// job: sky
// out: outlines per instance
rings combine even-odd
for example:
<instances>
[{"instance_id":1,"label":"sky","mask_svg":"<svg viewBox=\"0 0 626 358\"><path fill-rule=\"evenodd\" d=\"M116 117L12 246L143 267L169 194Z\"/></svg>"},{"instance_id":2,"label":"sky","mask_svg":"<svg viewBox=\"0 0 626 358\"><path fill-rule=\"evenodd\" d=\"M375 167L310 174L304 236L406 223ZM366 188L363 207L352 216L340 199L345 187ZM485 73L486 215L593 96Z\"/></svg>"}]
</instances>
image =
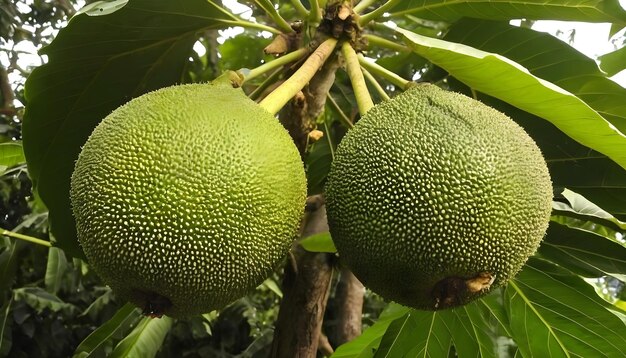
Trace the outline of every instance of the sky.
<instances>
[{"instance_id":1,"label":"sky","mask_svg":"<svg viewBox=\"0 0 626 358\"><path fill-rule=\"evenodd\" d=\"M594 59L603 54L616 50L618 45L621 45L625 30L621 31L613 37L613 42L609 38L610 24L555 21L537 21L533 26L534 30L546 32L568 43L571 31L575 29L575 35L571 45L584 54ZM15 49L23 52L20 56L18 63L22 68L37 66L41 65L42 59L36 54L36 50L31 43L24 41L15 45ZM239 4L234 0L223 0L224 5L245 18L250 18L251 10L246 6ZM230 28L220 32L222 36L219 40L222 44L225 39L243 32L242 28ZM626 70L624 70L611 78L626 88ZM14 71L9 78L12 83L21 85L24 79ZM8 65L8 54L0 51L0 61L4 66ZM199 43L193 48L200 54L204 53L204 49ZM512 25L519 25L520 20L512 20ZM626 9L626 0L620 0L622 6ZM26 6L20 11L30 11ZM272 35L265 32L264 36Z\"/></svg>"}]
</instances>

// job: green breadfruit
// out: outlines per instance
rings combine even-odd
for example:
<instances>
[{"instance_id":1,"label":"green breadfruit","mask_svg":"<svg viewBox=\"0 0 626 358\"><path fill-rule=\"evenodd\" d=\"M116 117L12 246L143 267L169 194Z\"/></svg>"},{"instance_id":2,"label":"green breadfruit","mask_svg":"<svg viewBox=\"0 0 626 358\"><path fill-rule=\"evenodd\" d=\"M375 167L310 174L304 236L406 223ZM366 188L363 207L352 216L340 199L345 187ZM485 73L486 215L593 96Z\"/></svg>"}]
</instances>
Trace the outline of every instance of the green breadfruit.
<instances>
[{"instance_id":1,"label":"green breadfruit","mask_svg":"<svg viewBox=\"0 0 626 358\"><path fill-rule=\"evenodd\" d=\"M505 115L475 100L459 94L442 90L433 85L419 85L398 96L371 109L347 134L337 149L326 187L327 209L331 233L341 258L364 284L385 298L420 309L435 310L464 304L505 283L519 271L529 256L535 252L547 229L551 210L552 188L547 167L538 147L522 128Z\"/></svg>"},{"instance_id":2,"label":"green breadfruit","mask_svg":"<svg viewBox=\"0 0 626 358\"><path fill-rule=\"evenodd\" d=\"M300 156L287 132L271 114L246 97L242 91L226 84L214 83L175 86L148 93L115 110L98 125L83 148L75 167L71 182L71 199L80 244L93 268L118 296L143 308L146 314L185 317L218 309L241 297L263 282L287 252L297 233L306 197L306 180Z\"/></svg>"}]
</instances>

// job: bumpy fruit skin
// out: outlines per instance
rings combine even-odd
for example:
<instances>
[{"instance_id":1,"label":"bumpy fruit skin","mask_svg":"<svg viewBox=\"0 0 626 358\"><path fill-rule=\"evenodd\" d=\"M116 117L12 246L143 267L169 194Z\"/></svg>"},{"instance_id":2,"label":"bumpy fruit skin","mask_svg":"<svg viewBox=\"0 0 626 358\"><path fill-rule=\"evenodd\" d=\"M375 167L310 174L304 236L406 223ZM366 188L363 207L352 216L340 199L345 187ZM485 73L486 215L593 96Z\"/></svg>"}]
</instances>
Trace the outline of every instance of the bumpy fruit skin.
<instances>
[{"instance_id":1,"label":"bumpy fruit skin","mask_svg":"<svg viewBox=\"0 0 626 358\"><path fill-rule=\"evenodd\" d=\"M462 95L442 90L433 85L419 85L371 109L344 138L337 149L326 187L327 210L331 234L342 259L365 285L385 298L418 309L433 310L463 305L505 283L519 271L529 256L535 252L547 229L551 210L552 188L547 166L537 146L522 128L505 115L477 101Z\"/></svg>"},{"instance_id":2,"label":"bumpy fruit skin","mask_svg":"<svg viewBox=\"0 0 626 358\"><path fill-rule=\"evenodd\" d=\"M83 148L75 167L71 182L71 200L80 243L93 268L117 295L138 305L148 314L186 317L220 308L248 293L264 280L286 254L296 234L303 213L306 196L306 180L300 156L286 131L271 114L246 97L241 90L222 83L173 86L143 95L115 110L98 125Z\"/></svg>"}]
</instances>

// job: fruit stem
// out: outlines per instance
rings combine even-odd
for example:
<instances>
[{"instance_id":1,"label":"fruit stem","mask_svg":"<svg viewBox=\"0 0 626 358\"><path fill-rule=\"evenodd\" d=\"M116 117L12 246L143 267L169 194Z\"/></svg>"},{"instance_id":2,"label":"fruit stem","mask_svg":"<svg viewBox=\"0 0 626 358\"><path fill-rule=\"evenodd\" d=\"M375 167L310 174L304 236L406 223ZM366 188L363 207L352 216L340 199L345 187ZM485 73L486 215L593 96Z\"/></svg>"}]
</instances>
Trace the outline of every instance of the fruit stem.
<instances>
[{"instance_id":1,"label":"fruit stem","mask_svg":"<svg viewBox=\"0 0 626 358\"><path fill-rule=\"evenodd\" d=\"M375 19L381 16L388 10L402 1L403 0L388 0L388 1L373 11L364 15L360 17L359 22L360 25L363 26Z\"/></svg>"},{"instance_id":2,"label":"fruit stem","mask_svg":"<svg viewBox=\"0 0 626 358\"><path fill-rule=\"evenodd\" d=\"M308 49L302 48L284 55L266 63L259 66L249 71L247 75L244 75L244 82L249 81L265 73L281 66L297 60L303 57L308 53ZM243 73L242 70L238 71Z\"/></svg>"},{"instance_id":3,"label":"fruit stem","mask_svg":"<svg viewBox=\"0 0 626 358\"><path fill-rule=\"evenodd\" d=\"M364 37L370 45L375 45L386 48L394 50L400 52L407 52L411 50L403 45L399 44L378 36L370 34L366 34Z\"/></svg>"},{"instance_id":4,"label":"fruit stem","mask_svg":"<svg viewBox=\"0 0 626 358\"><path fill-rule=\"evenodd\" d=\"M0 235L2 235L18 239L44 246L48 247L52 247L52 244L48 241L43 240L30 236L17 233L4 229L0 228Z\"/></svg>"},{"instance_id":5,"label":"fruit stem","mask_svg":"<svg viewBox=\"0 0 626 358\"><path fill-rule=\"evenodd\" d=\"M275 114L308 83L317 72L332 53L337 43L337 39L333 38L329 38L322 43L318 47L307 59L302 65L293 75L261 101L259 105L271 113Z\"/></svg>"},{"instance_id":6,"label":"fruit stem","mask_svg":"<svg viewBox=\"0 0 626 358\"><path fill-rule=\"evenodd\" d=\"M280 75L282 71L279 67L267 77L256 89L249 94L249 98L255 101L256 101L270 85L274 84Z\"/></svg>"},{"instance_id":7,"label":"fruit stem","mask_svg":"<svg viewBox=\"0 0 626 358\"><path fill-rule=\"evenodd\" d=\"M246 28L251 28L269 32L277 35L282 33L281 31L272 27L265 25L261 24L240 19L236 19L238 20L218 20L221 22L229 25L236 26L240 26Z\"/></svg>"},{"instance_id":8,"label":"fruit stem","mask_svg":"<svg viewBox=\"0 0 626 358\"><path fill-rule=\"evenodd\" d=\"M289 33L294 32L291 26L278 12L274 7L273 3L269 0L254 0L255 3L265 11L268 16L269 16L284 33Z\"/></svg>"},{"instance_id":9,"label":"fruit stem","mask_svg":"<svg viewBox=\"0 0 626 358\"><path fill-rule=\"evenodd\" d=\"M377 0L361 0L358 4L354 6L353 11L358 14L359 14L368 7L376 1Z\"/></svg>"},{"instance_id":10,"label":"fruit stem","mask_svg":"<svg viewBox=\"0 0 626 358\"><path fill-rule=\"evenodd\" d=\"M344 42L342 45L342 53L346 62L346 69L349 76L357 103L359 112L362 116L375 105L372 100L359 64L359 59L354 49L349 42Z\"/></svg>"},{"instance_id":11,"label":"fruit stem","mask_svg":"<svg viewBox=\"0 0 626 358\"><path fill-rule=\"evenodd\" d=\"M295 9L303 19L309 16L309 12L304 6L301 1L302 0L291 0L291 2Z\"/></svg>"},{"instance_id":12,"label":"fruit stem","mask_svg":"<svg viewBox=\"0 0 626 358\"><path fill-rule=\"evenodd\" d=\"M381 97L385 100L389 100L390 98L383 88L369 71L368 72L365 68L361 67L364 76L377 91Z\"/></svg>"},{"instance_id":13,"label":"fruit stem","mask_svg":"<svg viewBox=\"0 0 626 358\"><path fill-rule=\"evenodd\" d=\"M393 72L388 70L375 62L371 62L367 60L359 53L359 61L360 65L373 74L382 77L397 86L404 90L405 90L411 85L411 81L406 80Z\"/></svg>"},{"instance_id":14,"label":"fruit stem","mask_svg":"<svg viewBox=\"0 0 626 358\"><path fill-rule=\"evenodd\" d=\"M327 98L332 107L336 110L339 115L339 121L347 128L351 128L354 126L353 124L348 117L339 106L332 96L328 93Z\"/></svg>"}]
</instances>

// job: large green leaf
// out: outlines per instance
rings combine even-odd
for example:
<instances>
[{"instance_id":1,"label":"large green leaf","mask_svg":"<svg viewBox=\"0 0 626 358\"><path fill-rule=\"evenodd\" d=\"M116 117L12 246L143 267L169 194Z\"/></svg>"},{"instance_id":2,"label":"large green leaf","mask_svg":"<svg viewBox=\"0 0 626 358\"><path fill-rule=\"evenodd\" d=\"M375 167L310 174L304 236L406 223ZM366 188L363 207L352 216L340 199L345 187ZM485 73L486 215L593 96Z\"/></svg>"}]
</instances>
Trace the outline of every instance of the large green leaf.
<instances>
[{"instance_id":1,"label":"large green leaf","mask_svg":"<svg viewBox=\"0 0 626 358\"><path fill-rule=\"evenodd\" d=\"M382 357L389 358L406 356L413 357L443 357L447 356L452 344L451 330L447 327L455 326L451 311L437 311L437 312L413 310L405 316L398 319L391 324L383 337L378 350L376 351L375 358Z\"/></svg>"},{"instance_id":2,"label":"large green leaf","mask_svg":"<svg viewBox=\"0 0 626 358\"><path fill-rule=\"evenodd\" d=\"M447 71L456 78L477 90L503 100L525 111L539 116L548 120L569 136L582 144L606 155L626 169L626 136L622 133L579 98L551 83L534 76L520 65L498 54L483 51L464 45L422 36L403 29L397 29L404 37L408 45L416 52ZM499 81L492 81L495 77Z\"/></svg>"},{"instance_id":3,"label":"large green leaf","mask_svg":"<svg viewBox=\"0 0 626 358\"><path fill-rule=\"evenodd\" d=\"M596 62L557 38L546 33L534 31L528 28L516 27L504 22L470 19L464 19L454 24L444 38L448 41L461 43L485 51L499 54L518 63L527 69L531 74L553 83L575 95L581 99L624 133L626 133L626 89L609 79L598 67Z\"/></svg>"},{"instance_id":4,"label":"large green leaf","mask_svg":"<svg viewBox=\"0 0 626 358\"><path fill-rule=\"evenodd\" d=\"M400 316L395 315L381 318L376 324L364 332L363 336L340 347L334 357L445 357L453 344L457 356L461 358L472 357L497 357L502 345L497 342L497 331L506 320L502 304L498 299L502 292L498 290L483 299L455 309L434 312L428 311L410 310L394 304L390 305L404 308L396 311ZM498 318L494 314L494 309L499 312ZM361 338L367 335L367 339Z\"/></svg>"},{"instance_id":5,"label":"large green leaf","mask_svg":"<svg viewBox=\"0 0 626 358\"><path fill-rule=\"evenodd\" d=\"M435 20L453 21L463 17L467 17L502 20L525 18L535 20L546 19L594 22L606 22L626 24L626 13L621 7L618 0L508 0L504 1L474 0L403 0L391 9L392 16L397 16L403 14L411 14L421 18Z\"/></svg>"},{"instance_id":6,"label":"large green leaf","mask_svg":"<svg viewBox=\"0 0 626 358\"><path fill-rule=\"evenodd\" d=\"M164 315L162 318L156 318L144 317L130 334L119 343L109 357L111 358L126 357L154 357L160 348L166 335L169 332L174 320Z\"/></svg>"},{"instance_id":7,"label":"large green leaf","mask_svg":"<svg viewBox=\"0 0 626 358\"><path fill-rule=\"evenodd\" d=\"M565 226L555 222L551 222L547 234L540 247L539 254L543 257L577 274L587 277L599 277L610 275L626 282L626 247L610 239L589 231Z\"/></svg>"},{"instance_id":8,"label":"large green leaf","mask_svg":"<svg viewBox=\"0 0 626 358\"><path fill-rule=\"evenodd\" d=\"M611 306L597 295L592 287L580 278L559 267L542 260L531 258L520 274L509 283L505 291L505 307L509 316L510 327L513 337L524 357L621 357L626 356L626 323L609 310Z\"/></svg>"},{"instance_id":9,"label":"large green leaf","mask_svg":"<svg viewBox=\"0 0 626 358\"><path fill-rule=\"evenodd\" d=\"M114 109L132 98L152 90L179 82L192 46L199 32L221 26L220 22L226 15L211 3L204 0L173 1L169 0L132 0L119 10L109 7L102 13L113 12L104 16L89 16L99 14L102 3L72 18L67 27L61 30L53 42L41 52L49 57L48 63L34 70L26 83L25 92L28 103L23 126L24 150L32 179L40 196L49 209L51 225L59 246L73 255L83 256L75 237L75 229L69 201L69 183L74 163L82 146L95 126Z\"/></svg>"},{"instance_id":10,"label":"large green leaf","mask_svg":"<svg viewBox=\"0 0 626 358\"><path fill-rule=\"evenodd\" d=\"M102 349L115 337L121 334L126 334L135 324L140 319L141 315L140 311L132 303L127 303L118 310L112 318L92 332L88 337L83 340L77 348L74 354L73 358L82 358L94 356L99 353L102 354Z\"/></svg>"},{"instance_id":11,"label":"large green leaf","mask_svg":"<svg viewBox=\"0 0 626 358\"><path fill-rule=\"evenodd\" d=\"M121 334L125 334L130 331L135 324L140 320L141 313L132 303L127 303L121 308L105 323L99 327L83 340L74 353L74 358L81 358L90 357L104 353L102 350L115 337Z\"/></svg>"}]
</instances>

